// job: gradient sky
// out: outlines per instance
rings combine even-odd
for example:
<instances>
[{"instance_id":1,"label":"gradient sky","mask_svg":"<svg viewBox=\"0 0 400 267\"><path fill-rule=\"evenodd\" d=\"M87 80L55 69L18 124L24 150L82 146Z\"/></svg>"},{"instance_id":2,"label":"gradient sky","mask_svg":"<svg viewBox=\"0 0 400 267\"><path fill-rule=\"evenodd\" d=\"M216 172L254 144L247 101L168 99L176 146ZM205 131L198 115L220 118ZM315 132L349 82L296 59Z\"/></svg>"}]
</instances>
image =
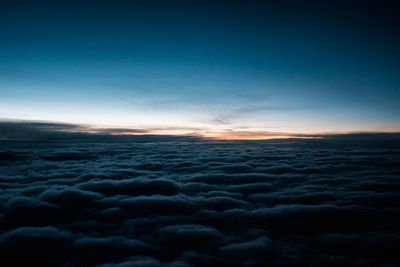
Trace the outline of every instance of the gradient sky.
<instances>
[{"instance_id":1,"label":"gradient sky","mask_svg":"<svg viewBox=\"0 0 400 267\"><path fill-rule=\"evenodd\" d=\"M147 129L152 133L195 134L210 136L260 136L268 132L291 133L310 133L372 131L400 131L400 38L399 7L389 1L117 1L2 1L0 3L0 119L64 122L100 127Z\"/></svg>"}]
</instances>

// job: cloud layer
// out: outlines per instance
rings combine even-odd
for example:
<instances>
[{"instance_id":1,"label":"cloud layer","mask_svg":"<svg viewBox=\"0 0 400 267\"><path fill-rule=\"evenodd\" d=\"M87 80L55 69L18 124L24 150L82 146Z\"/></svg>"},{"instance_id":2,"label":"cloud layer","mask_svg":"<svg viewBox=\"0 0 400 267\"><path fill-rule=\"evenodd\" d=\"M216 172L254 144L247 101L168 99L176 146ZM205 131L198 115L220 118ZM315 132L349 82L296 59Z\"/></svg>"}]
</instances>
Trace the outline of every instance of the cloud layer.
<instances>
[{"instance_id":1,"label":"cloud layer","mask_svg":"<svg viewBox=\"0 0 400 267\"><path fill-rule=\"evenodd\" d=\"M315 265L342 266L349 265L372 266L397 263L400 238L400 146L385 147L377 145L354 145L354 141L340 144L334 139L323 141L215 142L131 143L68 144L58 143L25 144L3 143L0 149L0 256L3 262L47 266L259 266Z\"/></svg>"}]
</instances>

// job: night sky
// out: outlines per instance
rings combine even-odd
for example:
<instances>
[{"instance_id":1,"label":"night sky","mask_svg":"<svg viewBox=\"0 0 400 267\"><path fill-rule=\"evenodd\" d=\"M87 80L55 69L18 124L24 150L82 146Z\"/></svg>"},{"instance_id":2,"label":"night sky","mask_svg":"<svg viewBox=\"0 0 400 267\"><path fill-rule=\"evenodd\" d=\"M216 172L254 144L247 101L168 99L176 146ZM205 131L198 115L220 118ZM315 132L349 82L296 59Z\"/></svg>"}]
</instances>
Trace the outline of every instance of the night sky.
<instances>
[{"instance_id":1,"label":"night sky","mask_svg":"<svg viewBox=\"0 0 400 267\"><path fill-rule=\"evenodd\" d=\"M400 131L400 59L399 8L391 1L121 1L1 1L0 5L0 119L68 123L100 128L140 129L155 134L184 134L228 138L244 136L258 138L273 133L309 133Z\"/></svg>"}]
</instances>

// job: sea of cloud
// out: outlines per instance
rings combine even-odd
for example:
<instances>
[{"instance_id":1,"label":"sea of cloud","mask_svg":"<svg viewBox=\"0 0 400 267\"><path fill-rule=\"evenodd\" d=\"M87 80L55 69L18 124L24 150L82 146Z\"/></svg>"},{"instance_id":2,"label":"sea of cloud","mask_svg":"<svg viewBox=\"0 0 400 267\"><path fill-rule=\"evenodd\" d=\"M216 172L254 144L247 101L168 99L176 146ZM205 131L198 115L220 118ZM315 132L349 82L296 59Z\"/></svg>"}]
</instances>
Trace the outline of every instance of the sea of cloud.
<instances>
[{"instance_id":1,"label":"sea of cloud","mask_svg":"<svg viewBox=\"0 0 400 267\"><path fill-rule=\"evenodd\" d=\"M302 141L270 141L266 142L199 142L67 144L57 143L28 144L1 143L0 152L0 255L2 266L250 266L295 266L299 265L318 266L373 266L399 263L400 225L400 149L395 147L354 146Z\"/></svg>"}]
</instances>

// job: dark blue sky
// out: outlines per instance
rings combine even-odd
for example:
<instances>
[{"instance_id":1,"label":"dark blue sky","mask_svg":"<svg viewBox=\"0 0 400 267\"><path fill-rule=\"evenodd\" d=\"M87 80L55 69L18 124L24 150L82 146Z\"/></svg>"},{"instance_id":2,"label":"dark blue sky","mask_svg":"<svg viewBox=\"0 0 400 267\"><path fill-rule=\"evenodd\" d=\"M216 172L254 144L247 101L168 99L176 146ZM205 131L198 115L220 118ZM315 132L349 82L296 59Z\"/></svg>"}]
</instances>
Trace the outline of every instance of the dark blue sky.
<instances>
[{"instance_id":1,"label":"dark blue sky","mask_svg":"<svg viewBox=\"0 0 400 267\"><path fill-rule=\"evenodd\" d=\"M400 130L400 66L399 7L389 1L138 1L3 1L0 6L0 118L79 123L99 127L118 127L149 129L155 133L193 133L211 136L261 135L265 132L309 133L339 131L387 131Z\"/></svg>"}]
</instances>

